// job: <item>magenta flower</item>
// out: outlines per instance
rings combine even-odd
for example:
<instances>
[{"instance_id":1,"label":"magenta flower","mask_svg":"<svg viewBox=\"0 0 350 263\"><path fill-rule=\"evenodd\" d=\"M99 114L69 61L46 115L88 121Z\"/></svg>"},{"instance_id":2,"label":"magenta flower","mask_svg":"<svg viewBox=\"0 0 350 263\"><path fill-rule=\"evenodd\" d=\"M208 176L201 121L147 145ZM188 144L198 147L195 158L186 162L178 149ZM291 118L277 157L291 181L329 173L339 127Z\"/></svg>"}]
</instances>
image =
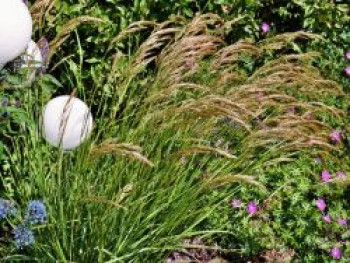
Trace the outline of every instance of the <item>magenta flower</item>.
<instances>
[{"instance_id":1,"label":"magenta flower","mask_svg":"<svg viewBox=\"0 0 350 263\"><path fill-rule=\"evenodd\" d=\"M342 258L342 252L340 248L338 247L333 247L331 250L330 255L334 258L332 259L336 259L338 260Z\"/></svg>"},{"instance_id":2,"label":"magenta flower","mask_svg":"<svg viewBox=\"0 0 350 263\"><path fill-rule=\"evenodd\" d=\"M343 218L339 218L337 221L339 225L343 226L347 226L347 220Z\"/></svg>"},{"instance_id":3,"label":"magenta flower","mask_svg":"<svg viewBox=\"0 0 350 263\"><path fill-rule=\"evenodd\" d=\"M258 212L259 209L257 204L254 202L250 202L247 206L247 212L251 215L253 216L254 215Z\"/></svg>"},{"instance_id":4,"label":"magenta flower","mask_svg":"<svg viewBox=\"0 0 350 263\"><path fill-rule=\"evenodd\" d=\"M348 51L345 56L346 58L350 60L350 51Z\"/></svg>"},{"instance_id":5,"label":"magenta flower","mask_svg":"<svg viewBox=\"0 0 350 263\"><path fill-rule=\"evenodd\" d=\"M347 76L350 76L350 66L348 66L345 68L345 72Z\"/></svg>"},{"instance_id":6,"label":"magenta flower","mask_svg":"<svg viewBox=\"0 0 350 263\"><path fill-rule=\"evenodd\" d=\"M321 177L322 181L327 182L329 182L331 178L331 175L329 171L325 170L323 170L321 174Z\"/></svg>"},{"instance_id":7,"label":"magenta flower","mask_svg":"<svg viewBox=\"0 0 350 263\"><path fill-rule=\"evenodd\" d=\"M331 223L332 221L331 216L328 214L326 214L322 216L323 220L328 223Z\"/></svg>"},{"instance_id":8,"label":"magenta flower","mask_svg":"<svg viewBox=\"0 0 350 263\"><path fill-rule=\"evenodd\" d=\"M340 131L339 130L335 130L331 132L329 136L332 142L335 143L340 143L342 138L342 135Z\"/></svg>"},{"instance_id":9,"label":"magenta flower","mask_svg":"<svg viewBox=\"0 0 350 263\"><path fill-rule=\"evenodd\" d=\"M242 206L242 202L239 200L233 200L231 203L231 205L235 208L240 208Z\"/></svg>"},{"instance_id":10,"label":"magenta flower","mask_svg":"<svg viewBox=\"0 0 350 263\"><path fill-rule=\"evenodd\" d=\"M327 206L325 200L320 198L316 201L316 205L320 211L324 211L325 210Z\"/></svg>"},{"instance_id":11,"label":"magenta flower","mask_svg":"<svg viewBox=\"0 0 350 263\"><path fill-rule=\"evenodd\" d=\"M263 22L260 27L261 31L264 33L268 33L270 30L270 24L266 22Z\"/></svg>"},{"instance_id":12,"label":"magenta flower","mask_svg":"<svg viewBox=\"0 0 350 263\"><path fill-rule=\"evenodd\" d=\"M343 171L338 171L336 174L338 178L343 179L347 178L346 177L346 173Z\"/></svg>"}]
</instances>

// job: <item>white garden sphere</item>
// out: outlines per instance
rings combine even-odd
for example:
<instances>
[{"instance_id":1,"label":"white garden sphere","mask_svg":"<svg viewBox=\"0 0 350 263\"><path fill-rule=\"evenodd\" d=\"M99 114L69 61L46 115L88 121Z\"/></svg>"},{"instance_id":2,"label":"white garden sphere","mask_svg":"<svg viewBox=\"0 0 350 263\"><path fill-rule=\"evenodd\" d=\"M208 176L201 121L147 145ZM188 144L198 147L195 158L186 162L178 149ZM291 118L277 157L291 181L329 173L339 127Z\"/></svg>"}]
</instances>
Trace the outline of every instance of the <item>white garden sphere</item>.
<instances>
[{"instance_id":1,"label":"white garden sphere","mask_svg":"<svg viewBox=\"0 0 350 263\"><path fill-rule=\"evenodd\" d=\"M90 135L93 125L93 119L90 111L86 104L79 99L66 95L54 98L46 104L43 115L43 136L50 144L56 147L60 147L64 150L71 150L77 147Z\"/></svg>"},{"instance_id":2,"label":"white garden sphere","mask_svg":"<svg viewBox=\"0 0 350 263\"><path fill-rule=\"evenodd\" d=\"M22 63L21 68L27 70L28 78L28 80L31 84L35 79L36 75L36 71L42 67L43 65L43 59L41 51L37 44L32 40L29 43L27 48L25 52L22 56Z\"/></svg>"},{"instance_id":3,"label":"white garden sphere","mask_svg":"<svg viewBox=\"0 0 350 263\"><path fill-rule=\"evenodd\" d=\"M28 9L26 5L22 1L18 0L0 0L0 69L7 63L12 60L21 55L26 49L28 44L31 39L32 31L32 19Z\"/></svg>"}]
</instances>

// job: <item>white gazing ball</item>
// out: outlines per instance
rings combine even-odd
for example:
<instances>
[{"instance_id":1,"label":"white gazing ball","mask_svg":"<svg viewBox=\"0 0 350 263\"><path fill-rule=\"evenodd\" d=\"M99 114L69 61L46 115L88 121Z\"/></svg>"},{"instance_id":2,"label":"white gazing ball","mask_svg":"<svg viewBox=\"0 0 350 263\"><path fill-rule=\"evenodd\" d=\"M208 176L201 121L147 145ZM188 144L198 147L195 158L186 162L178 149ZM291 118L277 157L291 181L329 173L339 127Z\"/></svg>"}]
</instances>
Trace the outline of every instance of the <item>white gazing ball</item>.
<instances>
[{"instance_id":1,"label":"white gazing ball","mask_svg":"<svg viewBox=\"0 0 350 263\"><path fill-rule=\"evenodd\" d=\"M41 51L36 43L32 40L29 43L27 48L25 52L22 56L22 63L21 68L24 69L28 70L28 81L32 83L35 79L36 75L36 71L42 67L43 65L43 59Z\"/></svg>"},{"instance_id":2,"label":"white gazing ball","mask_svg":"<svg viewBox=\"0 0 350 263\"><path fill-rule=\"evenodd\" d=\"M31 39L32 31L32 19L28 9L26 5L22 1L16 0L0 0L0 69L7 63L19 56L26 50L28 44Z\"/></svg>"},{"instance_id":3,"label":"white gazing ball","mask_svg":"<svg viewBox=\"0 0 350 263\"><path fill-rule=\"evenodd\" d=\"M54 98L46 104L43 115L43 136L50 144L56 147L60 147L64 150L71 150L77 147L90 135L93 125L93 119L90 111L87 105L79 99L66 95Z\"/></svg>"}]
</instances>

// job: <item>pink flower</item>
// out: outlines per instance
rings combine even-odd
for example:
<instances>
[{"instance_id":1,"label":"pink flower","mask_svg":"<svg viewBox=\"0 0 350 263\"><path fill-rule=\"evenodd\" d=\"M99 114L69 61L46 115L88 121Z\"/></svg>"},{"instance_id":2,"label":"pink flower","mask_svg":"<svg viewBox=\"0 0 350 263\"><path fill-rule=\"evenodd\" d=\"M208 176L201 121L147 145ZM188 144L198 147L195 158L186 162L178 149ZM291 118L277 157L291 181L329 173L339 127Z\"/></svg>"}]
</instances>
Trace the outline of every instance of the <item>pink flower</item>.
<instances>
[{"instance_id":1,"label":"pink flower","mask_svg":"<svg viewBox=\"0 0 350 263\"><path fill-rule=\"evenodd\" d=\"M270 30L270 24L266 22L263 22L260 27L261 31L264 33L268 33Z\"/></svg>"},{"instance_id":2,"label":"pink flower","mask_svg":"<svg viewBox=\"0 0 350 263\"><path fill-rule=\"evenodd\" d=\"M350 76L350 66L348 66L345 68L345 72L347 76Z\"/></svg>"},{"instance_id":3,"label":"pink flower","mask_svg":"<svg viewBox=\"0 0 350 263\"><path fill-rule=\"evenodd\" d=\"M331 250L330 255L334 258L332 259L336 259L338 260L342 258L342 252L340 248L338 247L333 247Z\"/></svg>"},{"instance_id":4,"label":"pink flower","mask_svg":"<svg viewBox=\"0 0 350 263\"><path fill-rule=\"evenodd\" d=\"M326 214L322 216L323 220L328 223L331 223L332 221L332 220L329 214Z\"/></svg>"},{"instance_id":5,"label":"pink flower","mask_svg":"<svg viewBox=\"0 0 350 263\"><path fill-rule=\"evenodd\" d=\"M346 58L350 60L350 51L348 51L345 56Z\"/></svg>"},{"instance_id":6,"label":"pink flower","mask_svg":"<svg viewBox=\"0 0 350 263\"><path fill-rule=\"evenodd\" d=\"M336 130L335 130L331 132L329 136L331 141L334 143L340 143L342 138L342 135L340 131Z\"/></svg>"},{"instance_id":7,"label":"pink flower","mask_svg":"<svg viewBox=\"0 0 350 263\"><path fill-rule=\"evenodd\" d=\"M325 210L327 206L325 200L320 198L316 201L316 205L320 211L324 211Z\"/></svg>"},{"instance_id":8,"label":"pink flower","mask_svg":"<svg viewBox=\"0 0 350 263\"><path fill-rule=\"evenodd\" d=\"M247 206L247 212L251 215L253 216L254 215L258 212L259 209L256 203L254 202L250 202Z\"/></svg>"},{"instance_id":9,"label":"pink flower","mask_svg":"<svg viewBox=\"0 0 350 263\"><path fill-rule=\"evenodd\" d=\"M347 220L343 218L339 218L337 221L339 225L343 226L347 226Z\"/></svg>"},{"instance_id":10,"label":"pink flower","mask_svg":"<svg viewBox=\"0 0 350 263\"><path fill-rule=\"evenodd\" d=\"M338 171L336 174L338 178L343 179L347 178L346 177L346 175L344 171Z\"/></svg>"},{"instance_id":11,"label":"pink flower","mask_svg":"<svg viewBox=\"0 0 350 263\"><path fill-rule=\"evenodd\" d=\"M331 175L329 171L325 170L323 170L321 174L321 177L322 181L327 182L329 182L331 178Z\"/></svg>"},{"instance_id":12,"label":"pink flower","mask_svg":"<svg viewBox=\"0 0 350 263\"><path fill-rule=\"evenodd\" d=\"M235 208L240 208L242 206L242 202L239 200L233 200L231 203L231 205Z\"/></svg>"}]
</instances>

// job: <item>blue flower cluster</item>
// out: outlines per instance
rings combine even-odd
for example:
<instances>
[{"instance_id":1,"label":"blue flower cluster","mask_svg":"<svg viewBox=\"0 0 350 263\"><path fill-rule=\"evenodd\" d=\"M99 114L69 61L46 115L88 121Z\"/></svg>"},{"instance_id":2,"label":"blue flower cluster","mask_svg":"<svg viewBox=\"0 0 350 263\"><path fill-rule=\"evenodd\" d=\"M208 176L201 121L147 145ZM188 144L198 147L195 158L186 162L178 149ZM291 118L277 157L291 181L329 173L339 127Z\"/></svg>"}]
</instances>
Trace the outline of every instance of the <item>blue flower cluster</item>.
<instances>
[{"instance_id":1,"label":"blue flower cluster","mask_svg":"<svg viewBox=\"0 0 350 263\"><path fill-rule=\"evenodd\" d=\"M17 214L17 210L13 202L8 200L2 199L0 197L0 219L3 219L7 217L8 216L15 216Z\"/></svg>"},{"instance_id":2,"label":"blue flower cluster","mask_svg":"<svg viewBox=\"0 0 350 263\"><path fill-rule=\"evenodd\" d=\"M18 249L21 249L27 246L33 245L35 241L33 233L30 229L25 226L26 225L21 224L16 227L13 232L16 245Z\"/></svg>"},{"instance_id":3,"label":"blue flower cluster","mask_svg":"<svg viewBox=\"0 0 350 263\"><path fill-rule=\"evenodd\" d=\"M14 238L15 243L18 249L22 249L35 243L34 235L30 227L35 224L42 224L47 223L47 214L45 204L41 201L37 200L33 200L28 203L28 207L25 215L23 224L20 224L14 228L13 232ZM14 216L18 213L14 203L8 200L0 198L0 220L10 216Z\"/></svg>"},{"instance_id":4,"label":"blue flower cluster","mask_svg":"<svg viewBox=\"0 0 350 263\"><path fill-rule=\"evenodd\" d=\"M43 202L36 200L32 201L30 201L28 205L28 209L27 213L26 218L29 224L43 224L47 222L47 216L45 204Z\"/></svg>"}]
</instances>

